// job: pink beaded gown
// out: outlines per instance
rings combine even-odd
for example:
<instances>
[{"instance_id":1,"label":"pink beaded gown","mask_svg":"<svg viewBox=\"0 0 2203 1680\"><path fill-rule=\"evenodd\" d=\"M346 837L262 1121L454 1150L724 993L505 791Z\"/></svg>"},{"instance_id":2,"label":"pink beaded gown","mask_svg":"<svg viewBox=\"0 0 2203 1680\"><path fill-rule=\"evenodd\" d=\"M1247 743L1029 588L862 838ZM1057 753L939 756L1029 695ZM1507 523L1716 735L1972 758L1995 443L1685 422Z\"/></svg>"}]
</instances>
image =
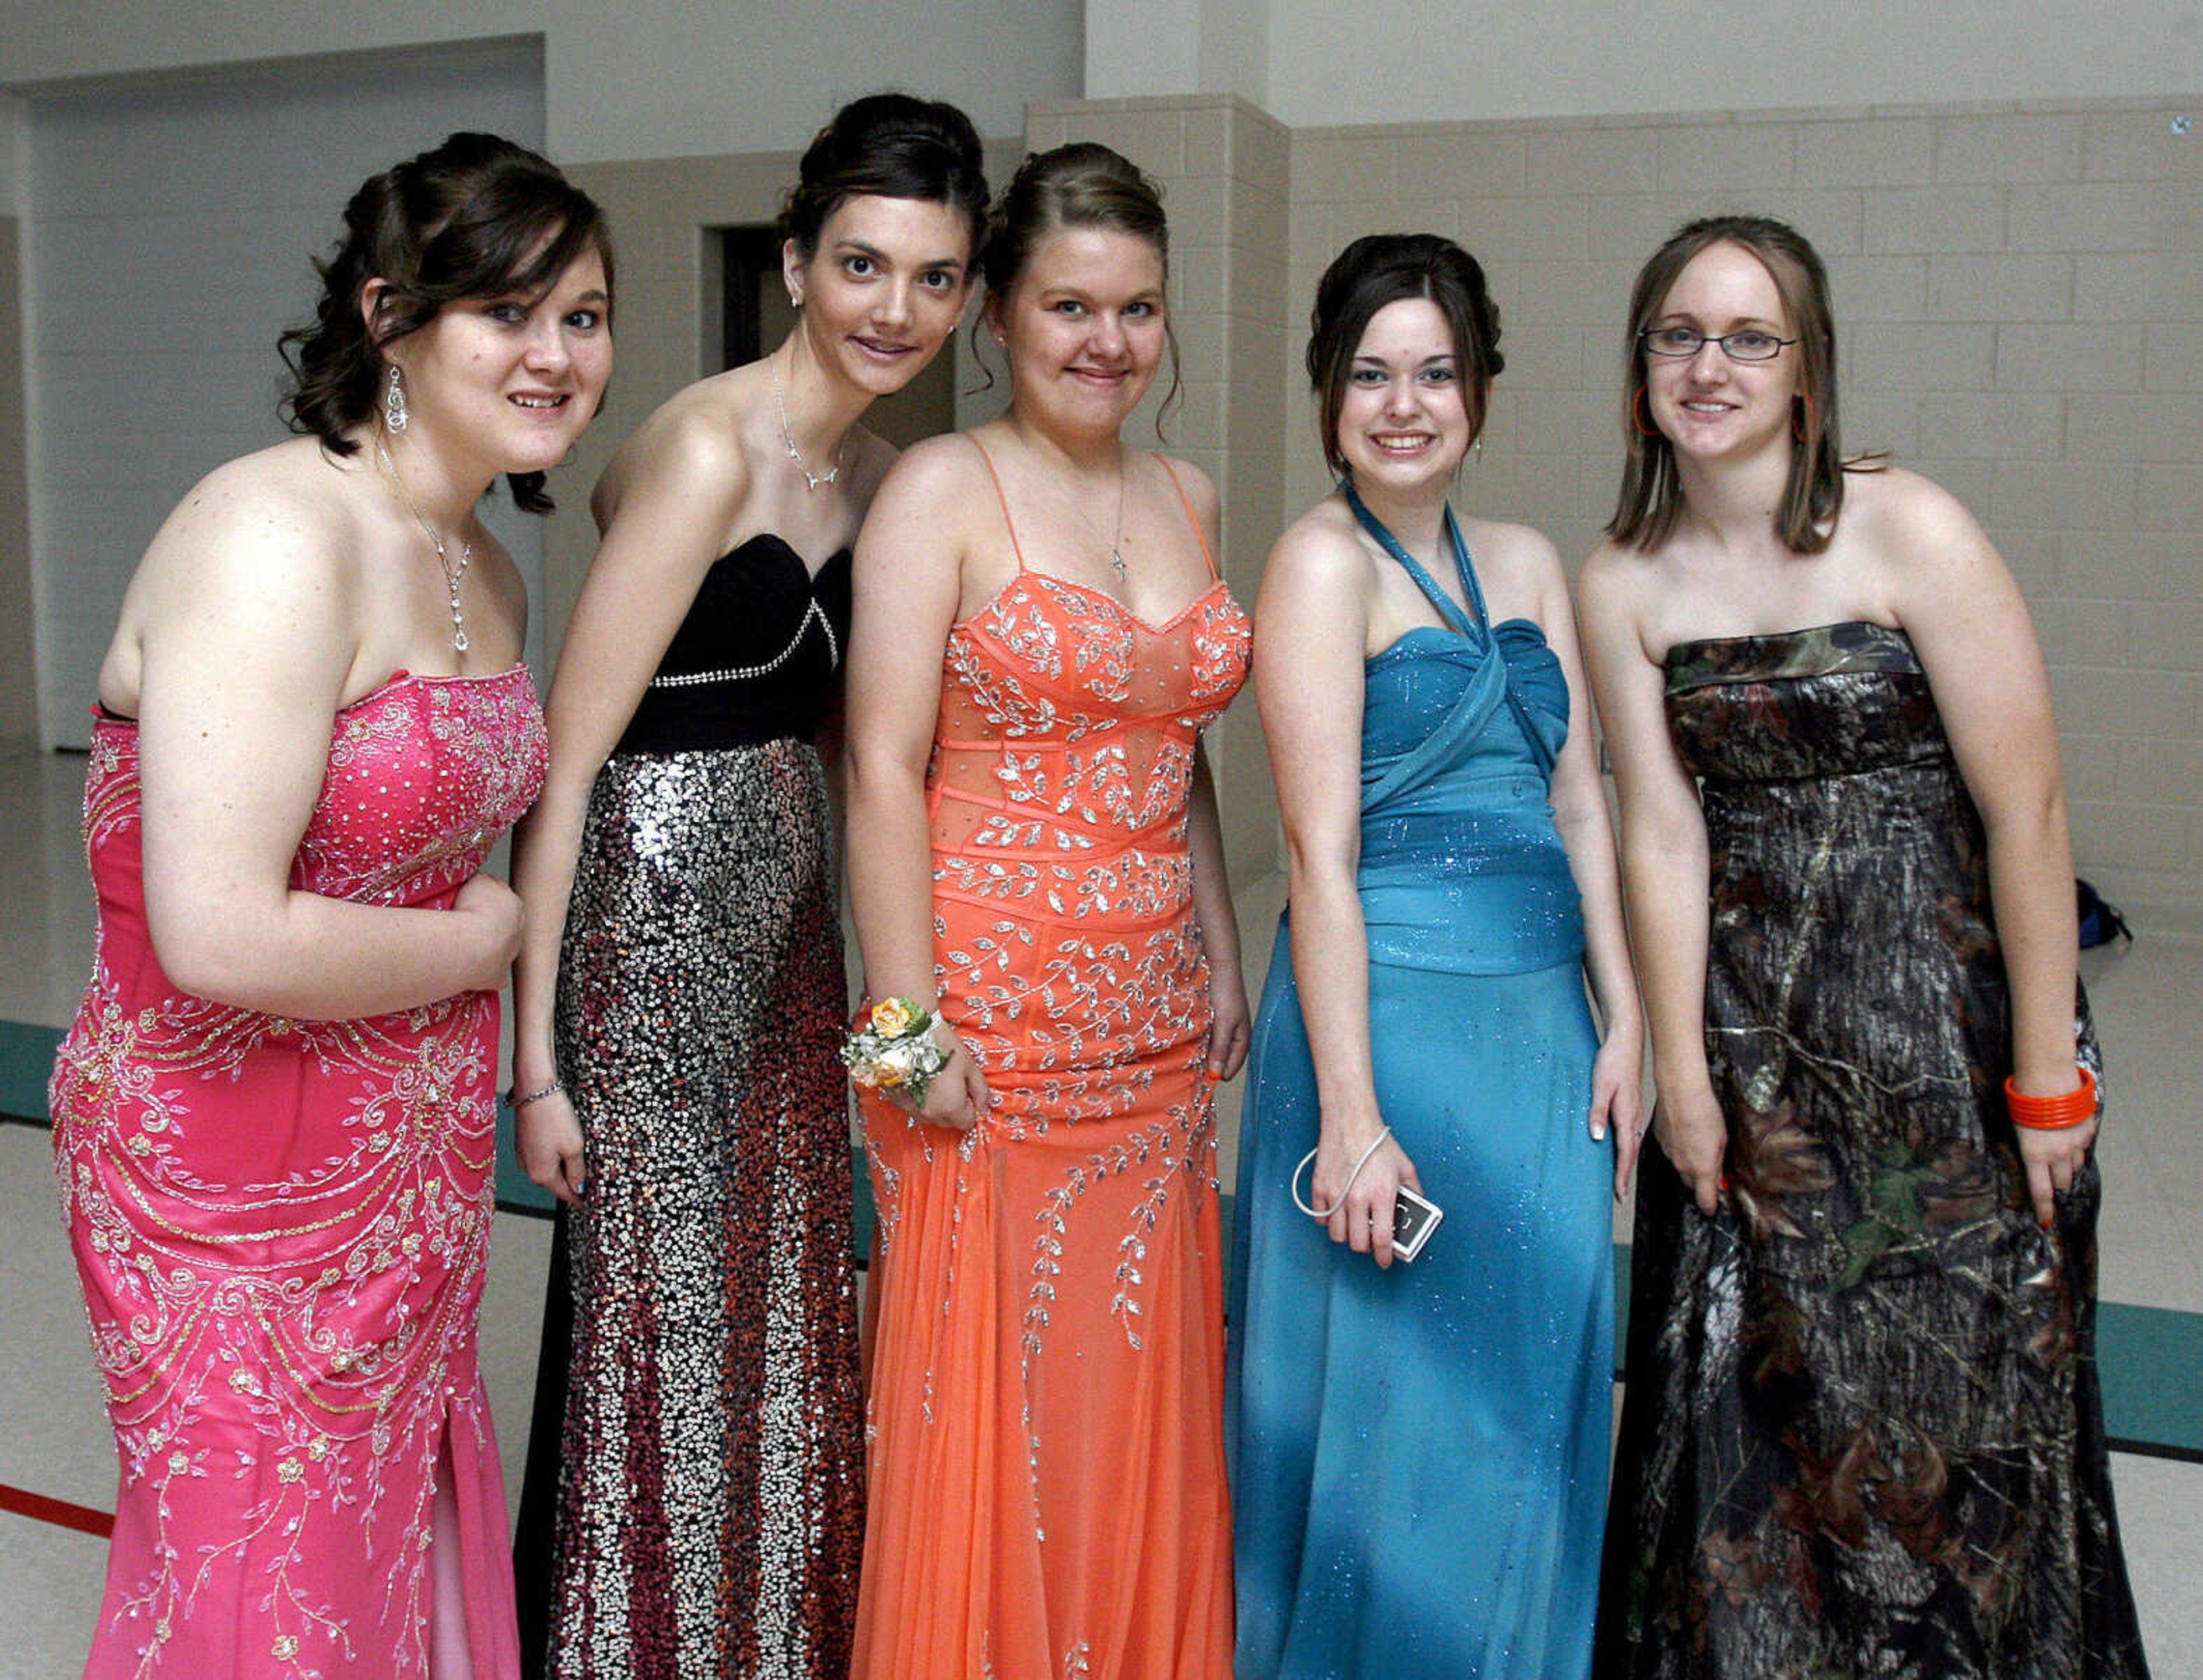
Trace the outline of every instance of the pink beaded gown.
<instances>
[{"instance_id":1,"label":"pink beaded gown","mask_svg":"<svg viewBox=\"0 0 2203 1680\"><path fill-rule=\"evenodd\" d=\"M127 1676L175 1680L387 1680L428 1673L434 1623L455 1619L437 1591L458 1591L475 1680L518 1676L505 1494L475 1344L493 1202L498 1000L476 991L376 1018L314 1022L252 1012L183 994L162 973L149 938L143 893L138 731L131 721L102 715L94 730L83 825L100 915L94 973L58 1057L50 1091L57 1177L121 1460L119 1505L87 1680ZM292 888L374 905L444 908L540 787L546 747L536 695L524 667L484 677L394 677L336 715L324 784L291 869Z\"/></svg>"}]
</instances>

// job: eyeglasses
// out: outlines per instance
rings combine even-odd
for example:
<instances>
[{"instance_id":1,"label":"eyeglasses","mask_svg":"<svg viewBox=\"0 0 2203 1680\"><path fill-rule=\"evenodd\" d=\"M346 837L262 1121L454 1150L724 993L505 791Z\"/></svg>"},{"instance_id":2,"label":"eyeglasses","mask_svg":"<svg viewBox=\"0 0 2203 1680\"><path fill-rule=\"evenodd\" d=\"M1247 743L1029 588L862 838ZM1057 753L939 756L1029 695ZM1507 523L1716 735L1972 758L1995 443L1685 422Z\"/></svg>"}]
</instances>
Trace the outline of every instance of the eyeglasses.
<instances>
[{"instance_id":1,"label":"eyeglasses","mask_svg":"<svg viewBox=\"0 0 2203 1680\"><path fill-rule=\"evenodd\" d=\"M1639 335L1650 354L1675 360L1694 357L1707 342L1717 345L1728 358L1737 362L1757 363L1772 360L1785 347L1798 341L1796 338L1784 339L1761 329L1743 329L1723 335L1710 337L1691 327L1675 326L1643 330Z\"/></svg>"}]
</instances>

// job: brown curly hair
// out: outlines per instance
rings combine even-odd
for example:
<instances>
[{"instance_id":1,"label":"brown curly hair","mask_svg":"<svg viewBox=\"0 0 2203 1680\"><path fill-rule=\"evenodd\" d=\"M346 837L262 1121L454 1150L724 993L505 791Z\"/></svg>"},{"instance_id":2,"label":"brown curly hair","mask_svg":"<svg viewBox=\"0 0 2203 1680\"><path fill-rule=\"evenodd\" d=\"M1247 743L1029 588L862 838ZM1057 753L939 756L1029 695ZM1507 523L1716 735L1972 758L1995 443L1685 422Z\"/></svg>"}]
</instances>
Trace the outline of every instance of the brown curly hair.
<instances>
[{"instance_id":1,"label":"brown curly hair","mask_svg":"<svg viewBox=\"0 0 2203 1680\"><path fill-rule=\"evenodd\" d=\"M374 416L387 345L425 328L446 305L461 298L542 293L586 250L599 256L611 291L615 263L610 229L599 207L543 157L511 141L482 133L456 133L438 146L369 178L346 206L344 233L328 257L314 264L322 287L312 324L283 333L278 342L292 377L280 411L292 431L316 435L330 453L349 456L358 446L344 435ZM516 505L528 512L547 512L553 505L539 471L507 475ZM387 283L371 328L360 309L365 287L377 278Z\"/></svg>"}]
</instances>

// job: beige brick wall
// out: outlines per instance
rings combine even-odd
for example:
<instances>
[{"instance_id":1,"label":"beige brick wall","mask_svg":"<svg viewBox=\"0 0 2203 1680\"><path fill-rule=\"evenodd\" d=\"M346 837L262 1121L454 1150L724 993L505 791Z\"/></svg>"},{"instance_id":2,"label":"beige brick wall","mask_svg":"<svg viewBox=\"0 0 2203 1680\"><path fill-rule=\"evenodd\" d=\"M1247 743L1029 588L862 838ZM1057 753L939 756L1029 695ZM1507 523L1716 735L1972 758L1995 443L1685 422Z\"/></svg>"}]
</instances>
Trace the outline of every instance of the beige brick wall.
<instances>
[{"instance_id":1,"label":"beige brick wall","mask_svg":"<svg viewBox=\"0 0 2203 1680\"><path fill-rule=\"evenodd\" d=\"M1467 502L1544 527L1571 557L1588 552L1609 511L1616 477L1621 316L1634 269L1668 232L1691 216L1757 210L1794 220L1828 258L1838 311L1846 444L1888 450L1967 500L2027 589L2052 670L2081 867L2152 925L2203 931L2203 133L2176 132L2200 101L2148 100L1300 130L1292 136L1288 339L1279 358L1292 441L1281 520L1325 490L1297 359L1302 317L1324 263L1361 232L1431 228L1458 238L1485 263L1502 311L1509 368L1497 391L1485 455L1468 470Z\"/></svg>"}]
</instances>

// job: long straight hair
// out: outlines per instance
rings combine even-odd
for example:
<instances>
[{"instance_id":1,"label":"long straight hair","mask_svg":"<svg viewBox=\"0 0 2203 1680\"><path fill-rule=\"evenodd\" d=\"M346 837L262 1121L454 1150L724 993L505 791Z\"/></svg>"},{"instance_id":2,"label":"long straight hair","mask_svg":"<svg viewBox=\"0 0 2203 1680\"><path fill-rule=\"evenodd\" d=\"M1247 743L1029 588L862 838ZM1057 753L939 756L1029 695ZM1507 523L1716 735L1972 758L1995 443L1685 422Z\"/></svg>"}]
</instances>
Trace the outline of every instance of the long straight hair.
<instances>
[{"instance_id":1,"label":"long straight hair","mask_svg":"<svg viewBox=\"0 0 2203 1680\"><path fill-rule=\"evenodd\" d=\"M1697 220L1681 228L1653 253L1636 278L1630 298L1621 411L1626 462L1614 514L1604 529L1616 541L1645 551L1658 549L1673 532L1683 497L1670 440L1650 425L1646 331L1683 269L1700 252L1719 243L1734 244L1750 253L1769 270L1798 342L1782 353L1798 355L1798 389L1793 399L1789 469L1772 524L1777 535L1794 553L1818 553L1828 547L1842 504L1844 488L1835 377L1835 335L1825 267L1805 237L1784 222L1762 216L1722 216Z\"/></svg>"}]
</instances>

